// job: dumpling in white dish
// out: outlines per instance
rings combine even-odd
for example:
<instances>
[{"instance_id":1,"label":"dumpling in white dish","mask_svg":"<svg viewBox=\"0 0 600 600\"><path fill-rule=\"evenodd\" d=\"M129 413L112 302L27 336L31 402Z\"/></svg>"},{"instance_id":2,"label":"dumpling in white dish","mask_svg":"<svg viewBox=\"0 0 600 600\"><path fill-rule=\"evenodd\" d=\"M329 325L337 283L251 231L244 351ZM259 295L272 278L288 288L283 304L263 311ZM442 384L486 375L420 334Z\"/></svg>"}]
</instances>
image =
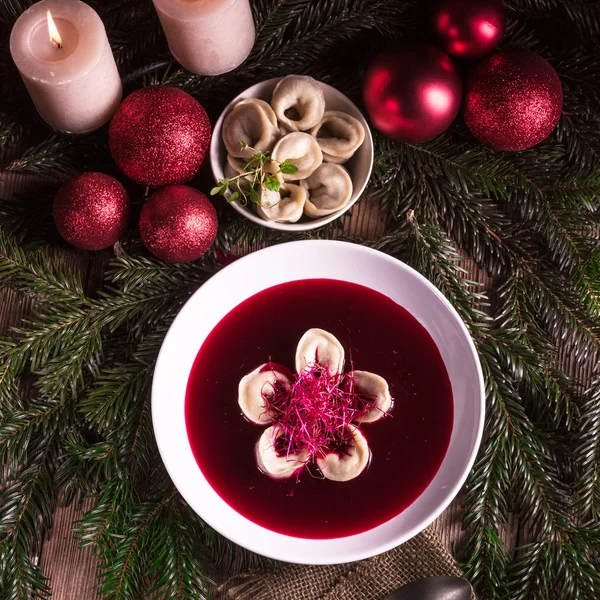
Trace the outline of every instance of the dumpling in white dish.
<instances>
[{"instance_id":1,"label":"dumpling in white dish","mask_svg":"<svg viewBox=\"0 0 600 600\"><path fill-rule=\"evenodd\" d=\"M277 85L273 93L271 105L280 122L291 131L306 131L317 125L325 113L325 100L323 92L317 81L311 77L299 75L291 75L282 79Z\"/></svg>"},{"instance_id":2,"label":"dumpling in white dish","mask_svg":"<svg viewBox=\"0 0 600 600\"><path fill-rule=\"evenodd\" d=\"M274 126L278 126L277 117L270 104L262 99L254 98L247 98L249 99L244 99L235 104L234 108L246 104L256 104L264 111L265 115L268 119Z\"/></svg>"},{"instance_id":3,"label":"dumpling in white dish","mask_svg":"<svg viewBox=\"0 0 600 600\"><path fill-rule=\"evenodd\" d=\"M226 169L228 166L231 173L239 174L243 172L248 162L247 159L238 158L228 154L227 159L227 164Z\"/></svg>"},{"instance_id":4,"label":"dumpling in white dish","mask_svg":"<svg viewBox=\"0 0 600 600\"><path fill-rule=\"evenodd\" d=\"M288 183L281 186L279 192L272 192L268 194L263 194L261 205L257 205L257 213L264 219L268 221L285 222L292 223L296 222L302 217L307 196L306 190L298 185Z\"/></svg>"},{"instance_id":5,"label":"dumpling in white dish","mask_svg":"<svg viewBox=\"0 0 600 600\"><path fill-rule=\"evenodd\" d=\"M305 179L311 175L323 163L323 158L321 150L315 138L306 133L294 132L280 139L275 145L272 152L272 158L280 163L288 159L299 170L292 174L283 174L284 181L292 181Z\"/></svg>"},{"instance_id":6,"label":"dumpling in white dish","mask_svg":"<svg viewBox=\"0 0 600 600\"><path fill-rule=\"evenodd\" d=\"M254 102L238 103L226 117L223 124L223 141L228 153L233 157L242 158L249 158L258 152L270 151L279 137L279 128L273 124L261 106ZM246 148L242 147L242 142L246 144Z\"/></svg>"},{"instance_id":7,"label":"dumpling in white dish","mask_svg":"<svg viewBox=\"0 0 600 600\"><path fill-rule=\"evenodd\" d=\"M392 399L387 381L382 377L376 374L364 371L356 370L350 373L348 377L353 381L353 388L355 392L376 399L376 404L362 417L356 419L356 423L369 423L377 421L385 415L392 408Z\"/></svg>"},{"instance_id":8,"label":"dumpling in white dish","mask_svg":"<svg viewBox=\"0 0 600 600\"><path fill-rule=\"evenodd\" d=\"M316 363L322 366L328 365L331 374L341 374L343 371L345 355L344 348L337 338L332 334L322 329L317 328L313 328L304 333L297 346L295 361L296 371L299 373L305 369L308 365L312 365Z\"/></svg>"},{"instance_id":9,"label":"dumpling in white dish","mask_svg":"<svg viewBox=\"0 0 600 600\"><path fill-rule=\"evenodd\" d=\"M333 452L328 453L323 456L316 456L316 462L324 477L330 480L342 482L352 480L362 473L364 469L368 466L370 458L370 451L367 441L359 429L352 425L348 425L348 429L352 436L344 452L341 456L337 453Z\"/></svg>"},{"instance_id":10,"label":"dumpling in white dish","mask_svg":"<svg viewBox=\"0 0 600 600\"><path fill-rule=\"evenodd\" d=\"M308 189L309 196L305 206L305 214L311 218L319 218L333 213L345 207L351 199L353 191L353 185L349 174L342 166L332 163L324 163L317 168L313 174L301 184Z\"/></svg>"},{"instance_id":11,"label":"dumpling in white dish","mask_svg":"<svg viewBox=\"0 0 600 600\"><path fill-rule=\"evenodd\" d=\"M290 477L300 469L305 466L309 458L307 450L294 454L288 453L285 447L285 442L282 438L282 430L278 425L267 428L263 433L256 444L255 450L257 465L262 472L276 479L282 479Z\"/></svg>"},{"instance_id":12,"label":"dumpling in white dish","mask_svg":"<svg viewBox=\"0 0 600 600\"><path fill-rule=\"evenodd\" d=\"M324 160L336 163L342 163L351 158L356 151L363 143L365 138L365 131L363 126L357 119L346 113L339 111L326 111L321 120L311 131L311 135L315 137L321 148L323 154Z\"/></svg>"},{"instance_id":13,"label":"dumpling in white dish","mask_svg":"<svg viewBox=\"0 0 600 600\"><path fill-rule=\"evenodd\" d=\"M238 158L228 155L224 171L225 177L232 178L243 173L246 166L248 163L248 159ZM264 164L263 169L264 173L269 176L275 177L280 184L284 182L279 163L273 160L269 160ZM250 173L244 177L239 179L244 179L249 182L253 181L254 177Z\"/></svg>"},{"instance_id":14,"label":"dumpling in white dish","mask_svg":"<svg viewBox=\"0 0 600 600\"><path fill-rule=\"evenodd\" d=\"M284 184L283 174L280 170L280 165L276 160L271 160L266 162L263 168L264 173L270 176L275 177L280 184Z\"/></svg>"},{"instance_id":15,"label":"dumpling in white dish","mask_svg":"<svg viewBox=\"0 0 600 600\"><path fill-rule=\"evenodd\" d=\"M243 413L247 419L256 424L261 425L266 425L273 421L273 417L267 412L265 400L274 394L278 385L284 386L285 388L289 389L291 385L291 378L284 372L284 368L279 369L277 366L271 363L266 363L261 365L241 379L238 388L238 403Z\"/></svg>"},{"instance_id":16,"label":"dumpling in white dish","mask_svg":"<svg viewBox=\"0 0 600 600\"><path fill-rule=\"evenodd\" d=\"M246 159L241 159L228 155L224 170L224 174L226 178L231 179L238 176L243 172L244 168L247 163ZM253 176L249 174L243 177L238 177L230 186L230 191L237 191L239 187L244 190L249 190L250 186L253 180Z\"/></svg>"},{"instance_id":17,"label":"dumpling in white dish","mask_svg":"<svg viewBox=\"0 0 600 600\"><path fill-rule=\"evenodd\" d=\"M283 124L280 123L279 125L279 129L281 137L283 137L289 134L294 132L294 131L290 129Z\"/></svg>"},{"instance_id":18,"label":"dumpling in white dish","mask_svg":"<svg viewBox=\"0 0 600 600\"><path fill-rule=\"evenodd\" d=\"M224 170L224 174L226 178L233 180L228 188L233 192L238 191L238 188L248 193L251 185L254 181L254 175L250 173L242 177L237 177L243 173L245 168L248 163L247 159L236 158L228 155ZM266 175L274 177L278 181L280 185L284 183L279 163L275 161L271 160L264 163L263 170ZM262 189L261 193L263 198L270 198L270 202L275 202L275 197L271 191L267 189Z\"/></svg>"}]
</instances>

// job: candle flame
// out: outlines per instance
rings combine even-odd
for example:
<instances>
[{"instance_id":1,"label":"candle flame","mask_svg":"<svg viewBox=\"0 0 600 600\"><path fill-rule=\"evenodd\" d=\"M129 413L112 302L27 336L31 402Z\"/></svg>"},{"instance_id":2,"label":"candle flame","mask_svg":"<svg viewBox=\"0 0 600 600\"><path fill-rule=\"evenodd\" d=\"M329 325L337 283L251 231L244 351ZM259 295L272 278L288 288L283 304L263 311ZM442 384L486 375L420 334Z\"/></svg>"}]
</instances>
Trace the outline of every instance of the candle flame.
<instances>
[{"instance_id":1,"label":"candle flame","mask_svg":"<svg viewBox=\"0 0 600 600\"><path fill-rule=\"evenodd\" d=\"M47 14L48 32L50 37L50 41L56 44L59 49L62 48L62 39L57 28L50 11L48 9Z\"/></svg>"}]
</instances>

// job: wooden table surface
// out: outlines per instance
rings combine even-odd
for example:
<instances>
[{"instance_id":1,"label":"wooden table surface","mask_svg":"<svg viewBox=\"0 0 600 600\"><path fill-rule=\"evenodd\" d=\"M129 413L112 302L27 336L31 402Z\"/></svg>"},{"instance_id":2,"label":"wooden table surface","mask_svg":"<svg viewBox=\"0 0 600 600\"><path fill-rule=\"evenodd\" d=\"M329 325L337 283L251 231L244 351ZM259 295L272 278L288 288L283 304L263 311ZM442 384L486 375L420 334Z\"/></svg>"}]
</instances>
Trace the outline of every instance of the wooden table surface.
<instances>
[{"instance_id":1,"label":"wooden table surface","mask_svg":"<svg viewBox=\"0 0 600 600\"><path fill-rule=\"evenodd\" d=\"M81 550L72 536L72 524L91 506L89 502L82 507L74 505L57 509L50 537L44 541L39 561L44 571L50 578L53 591L53 600L93 600L101 598L96 590L96 561L92 549ZM344 222L346 233L354 233L374 238L382 233L383 228L377 205L368 198L363 198ZM462 491L450 506L434 523L434 528L450 550L456 544L460 545L465 535L462 529L462 511L461 506L463 495ZM110 257L110 253L89 253L72 250L64 253L64 260L81 271L87 288L91 290L97 289L101 277L103 261ZM36 308L30 301L17 298L11 291L3 290L0 296L0 334L6 334L10 326L15 326ZM10 198L17 189L27 185L27 179L14 177L11 173L0 173L0 195L4 198ZM526 540L525 535L519 528L517 520L512 518L503 537L508 548L513 548ZM489 281L486 275L473 266L469 260L465 259L466 276L487 286ZM219 583L224 581L237 570L234 563L232 570L219 572L213 575Z\"/></svg>"}]
</instances>

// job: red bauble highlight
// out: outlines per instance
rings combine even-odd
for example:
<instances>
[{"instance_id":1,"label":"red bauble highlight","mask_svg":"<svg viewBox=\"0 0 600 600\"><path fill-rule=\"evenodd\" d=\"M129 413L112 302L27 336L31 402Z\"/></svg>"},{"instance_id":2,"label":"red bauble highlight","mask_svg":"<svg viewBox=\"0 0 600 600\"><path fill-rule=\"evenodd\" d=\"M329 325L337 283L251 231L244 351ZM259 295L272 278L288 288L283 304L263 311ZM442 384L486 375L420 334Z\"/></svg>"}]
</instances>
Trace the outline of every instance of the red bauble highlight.
<instances>
[{"instance_id":1,"label":"red bauble highlight","mask_svg":"<svg viewBox=\"0 0 600 600\"><path fill-rule=\"evenodd\" d=\"M530 148L545 139L555 127L561 115L563 98L561 82L554 68L542 57L532 52L520 50L505 50L487 58L475 66L467 81L464 108L464 119L471 133L481 142L495 149L512 151Z\"/></svg>"},{"instance_id":2,"label":"red bauble highlight","mask_svg":"<svg viewBox=\"0 0 600 600\"><path fill-rule=\"evenodd\" d=\"M435 7L431 21L438 42L444 51L453 56L465 58L474 58L483 56L494 50L501 40L504 34L506 21L504 6L502 0L440 0Z\"/></svg>"},{"instance_id":3,"label":"red bauble highlight","mask_svg":"<svg viewBox=\"0 0 600 600\"><path fill-rule=\"evenodd\" d=\"M90 250L100 250L112 246L124 233L128 223L130 211L130 201L125 188L116 179L101 173L89 172L75 176L63 184L56 195L53 207L53 215L56 226L61 236L69 243L81 249Z\"/></svg>"},{"instance_id":4,"label":"red bauble highlight","mask_svg":"<svg viewBox=\"0 0 600 600\"><path fill-rule=\"evenodd\" d=\"M408 142L422 142L437 136L447 129L455 118L460 108L462 93L461 80L452 61L445 53L430 45L390 47L375 58L368 68L363 83L363 99L370 118L375 127L384 134L393 139Z\"/></svg>"},{"instance_id":5,"label":"red bauble highlight","mask_svg":"<svg viewBox=\"0 0 600 600\"><path fill-rule=\"evenodd\" d=\"M196 260L206 253L215 240L218 229L218 222L215 208L207 197L196 189L181 184L160 189L148 198L140 214L139 225L142 240L147 249L160 259L170 262L181 263Z\"/></svg>"},{"instance_id":6,"label":"red bauble highlight","mask_svg":"<svg viewBox=\"0 0 600 600\"><path fill-rule=\"evenodd\" d=\"M166 86L154 86L135 91L122 102L109 127L109 144L111 153L118 166L131 179L141 184L153 187L187 182L196 175L208 151L211 137L211 125L205 110L192 96L181 90Z\"/></svg>"}]
</instances>

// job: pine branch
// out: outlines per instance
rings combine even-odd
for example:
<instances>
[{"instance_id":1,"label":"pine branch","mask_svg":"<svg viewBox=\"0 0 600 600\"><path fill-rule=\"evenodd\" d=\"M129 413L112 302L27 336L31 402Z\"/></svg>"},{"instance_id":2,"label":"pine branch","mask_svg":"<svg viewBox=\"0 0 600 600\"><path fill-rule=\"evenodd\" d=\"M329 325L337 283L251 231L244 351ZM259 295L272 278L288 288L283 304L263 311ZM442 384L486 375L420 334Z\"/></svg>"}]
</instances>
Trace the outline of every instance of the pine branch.
<instances>
[{"instance_id":1,"label":"pine branch","mask_svg":"<svg viewBox=\"0 0 600 600\"><path fill-rule=\"evenodd\" d=\"M65 408L62 404L45 401L29 402L29 408L25 411L16 411L7 415L0 424L0 459L8 468L10 474L17 473L19 469L26 461L29 450L30 442L38 432L51 432L56 424L57 416Z\"/></svg>"},{"instance_id":2,"label":"pine branch","mask_svg":"<svg viewBox=\"0 0 600 600\"><path fill-rule=\"evenodd\" d=\"M0 494L0 590L5 594L5 598L24 600L32 598L49 598L50 594L46 578L29 557L33 554L39 554L43 537L51 526L56 497L52 479L58 457L55 433L45 436L38 436L34 442L29 444L27 459L18 474L13 474L12 479Z\"/></svg>"},{"instance_id":3,"label":"pine branch","mask_svg":"<svg viewBox=\"0 0 600 600\"><path fill-rule=\"evenodd\" d=\"M542 328L538 321L537 307L533 305L522 277L510 277L498 290L498 306L494 321L494 328L488 334L504 364L517 384L524 387L524 398L530 401L532 405L530 415L540 422L553 421L556 427L563 426L570 430L579 416L579 400L576 390L577 384L568 376L557 368L556 347L553 339Z\"/></svg>"},{"instance_id":4,"label":"pine branch","mask_svg":"<svg viewBox=\"0 0 600 600\"><path fill-rule=\"evenodd\" d=\"M41 251L27 252L1 229L0 232L0 282L11 287L20 293L31 296L53 307L66 304L79 307L85 300L85 296L80 278L72 271L66 271L59 265L58 256L45 254Z\"/></svg>"},{"instance_id":5,"label":"pine branch","mask_svg":"<svg viewBox=\"0 0 600 600\"><path fill-rule=\"evenodd\" d=\"M54 197L56 193L56 187L45 184L36 186L34 190L25 196L18 197L13 200L0 199L0 232L10 232L10 238L13 245L34 242L41 246L47 246L50 240L58 240L58 235L51 216Z\"/></svg>"},{"instance_id":6,"label":"pine branch","mask_svg":"<svg viewBox=\"0 0 600 600\"><path fill-rule=\"evenodd\" d=\"M8 115L0 112L0 160L3 154L7 151L23 133L22 127Z\"/></svg>"},{"instance_id":7,"label":"pine branch","mask_svg":"<svg viewBox=\"0 0 600 600\"><path fill-rule=\"evenodd\" d=\"M48 600L51 595L51 590L48 584L48 580L39 567L31 560L29 547L19 545L11 545L6 542L0 542L0 597L9 600Z\"/></svg>"},{"instance_id":8,"label":"pine branch","mask_svg":"<svg viewBox=\"0 0 600 600\"><path fill-rule=\"evenodd\" d=\"M561 274L546 271L537 273L530 270L523 275L532 302L538 306L539 318L544 327L556 340L560 340L566 351L579 361L592 357L600 350L599 323L591 316L582 311L578 305L576 297L569 286L569 282L564 279Z\"/></svg>"},{"instance_id":9,"label":"pine branch","mask_svg":"<svg viewBox=\"0 0 600 600\"><path fill-rule=\"evenodd\" d=\"M158 537L151 549L152 560L151 565L151 578L155 578L155 582L150 591L150 596L156 600L191 598L202 600L208 599L207 584L213 583L203 573L204 564L198 558L197 527L190 526L190 522L183 517L182 511L187 510L183 507L170 511L161 525L161 531L167 532L165 536Z\"/></svg>"},{"instance_id":10,"label":"pine branch","mask_svg":"<svg viewBox=\"0 0 600 600\"><path fill-rule=\"evenodd\" d=\"M578 445L575 451L576 459L580 472L577 492L580 512L583 517L596 520L600 519L600 379L596 378L585 395L581 420L577 439Z\"/></svg>"},{"instance_id":11,"label":"pine branch","mask_svg":"<svg viewBox=\"0 0 600 600\"><path fill-rule=\"evenodd\" d=\"M126 475L118 477L106 477L106 483L97 494L91 496L96 502L93 508L86 512L80 520L74 526L75 536L80 542L81 547L94 547L107 562L112 554L112 545L113 533L119 525L119 523L132 508L136 500L136 494L130 478Z\"/></svg>"},{"instance_id":12,"label":"pine branch","mask_svg":"<svg viewBox=\"0 0 600 600\"><path fill-rule=\"evenodd\" d=\"M554 579L554 567L552 542L549 538L519 547L516 551L517 559L510 565L511 583L511 597L515 600L540 600L553 597L554 591L551 583Z\"/></svg>"},{"instance_id":13,"label":"pine branch","mask_svg":"<svg viewBox=\"0 0 600 600\"><path fill-rule=\"evenodd\" d=\"M565 111L559 122L556 131L557 140L564 142L568 158L574 163L580 164L584 170L597 170L600 165L600 143L598 139L598 119L585 114L579 115Z\"/></svg>"},{"instance_id":14,"label":"pine branch","mask_svg":"<svg viewBox=\"0 0 600 600\"><path fill-rule=\"evenodd\" d=\"M473 332L486 321L485 314L475 307L487 304L486 294L477 291L478 284L465 278L466 272L460 265L463 259L457 251L452 241L436 226L421 227L411 212L408 216L411 233L407 238L403 253L400 257L429 279L446 297L450 298L456 309ZM390 242L386 244L377 243L378 247L394 255Z\"/></svg>"},{"instance_id":15,"label":"pine branch","mask_svg":"<svg viewBox=\"0 0 600 600\"><path fill-rule=\"evenodd\" d=\"M100 566L100 572L101 586L103 597L109 600L137 600L143 597L148 587L147 575L150 571L150 551L156 540L154 532L164 517L167 506L178 493L174 490L171 495L160 501L139 504L132 512L126 529L116 541L114 545L114 557Z\"/></svg>"},{"instance_id":16,"label":"pine branch","mask_svg":"<svg viewBox=\"0 0 600 600\"><path fill-rule=\"evenodd\" d=\"M114 366L110 365L101 371L86 395L80 403L80 410L93 428L102 433L113 427L130 409L130 407L148 392L154 363L164 336L164 330L151 336L151 340L144 340L137 348L130 360Z\"/></svg>"},{"instance_id":17,"label":"pine branch","mask_svg":"<svg viewBox=\"0 0 600 600\"><path fill-rule=\"evenodd\" d=\"M139 255L135 256L123 253L110 263L110 268L107 272L106 276L108 284L126 293L148 285L158 289L165 288L174 290L183 288L191 290L196 289L213 273L216 268L214 261L211 257L206 257L199 261L179 265L166 263L148 255Z\"/></svg>"},{"instance_id":18,"label":"pine branch","mask_svg":"<svg viewBox=\"0 0 600 600\"><path fill-rule=\"evenodd\" d=\"M465 575L482 597L488 600L499 600L502 596L502 589L509 557L508 551L499 536L495 528L482 525L476 529L469 539L462 552L465 561L462 565Z\"/></svg>"},{"instance_id":19,"label":"pine branch","mask_svg":"<svg viewBox=\"0 0 600 600\"><path fill-rule=\"evenodd\" d=\"M99 149L94 147L88 138L75 136L58 135L54 134L42 142L25 150L19 157L14 159L5 167L7 171L18 173L28 173L49 178L62 178L66 175L72 175L78 170L84 170L86 165L94 158Z\"/></svg>"}]
</instances>

